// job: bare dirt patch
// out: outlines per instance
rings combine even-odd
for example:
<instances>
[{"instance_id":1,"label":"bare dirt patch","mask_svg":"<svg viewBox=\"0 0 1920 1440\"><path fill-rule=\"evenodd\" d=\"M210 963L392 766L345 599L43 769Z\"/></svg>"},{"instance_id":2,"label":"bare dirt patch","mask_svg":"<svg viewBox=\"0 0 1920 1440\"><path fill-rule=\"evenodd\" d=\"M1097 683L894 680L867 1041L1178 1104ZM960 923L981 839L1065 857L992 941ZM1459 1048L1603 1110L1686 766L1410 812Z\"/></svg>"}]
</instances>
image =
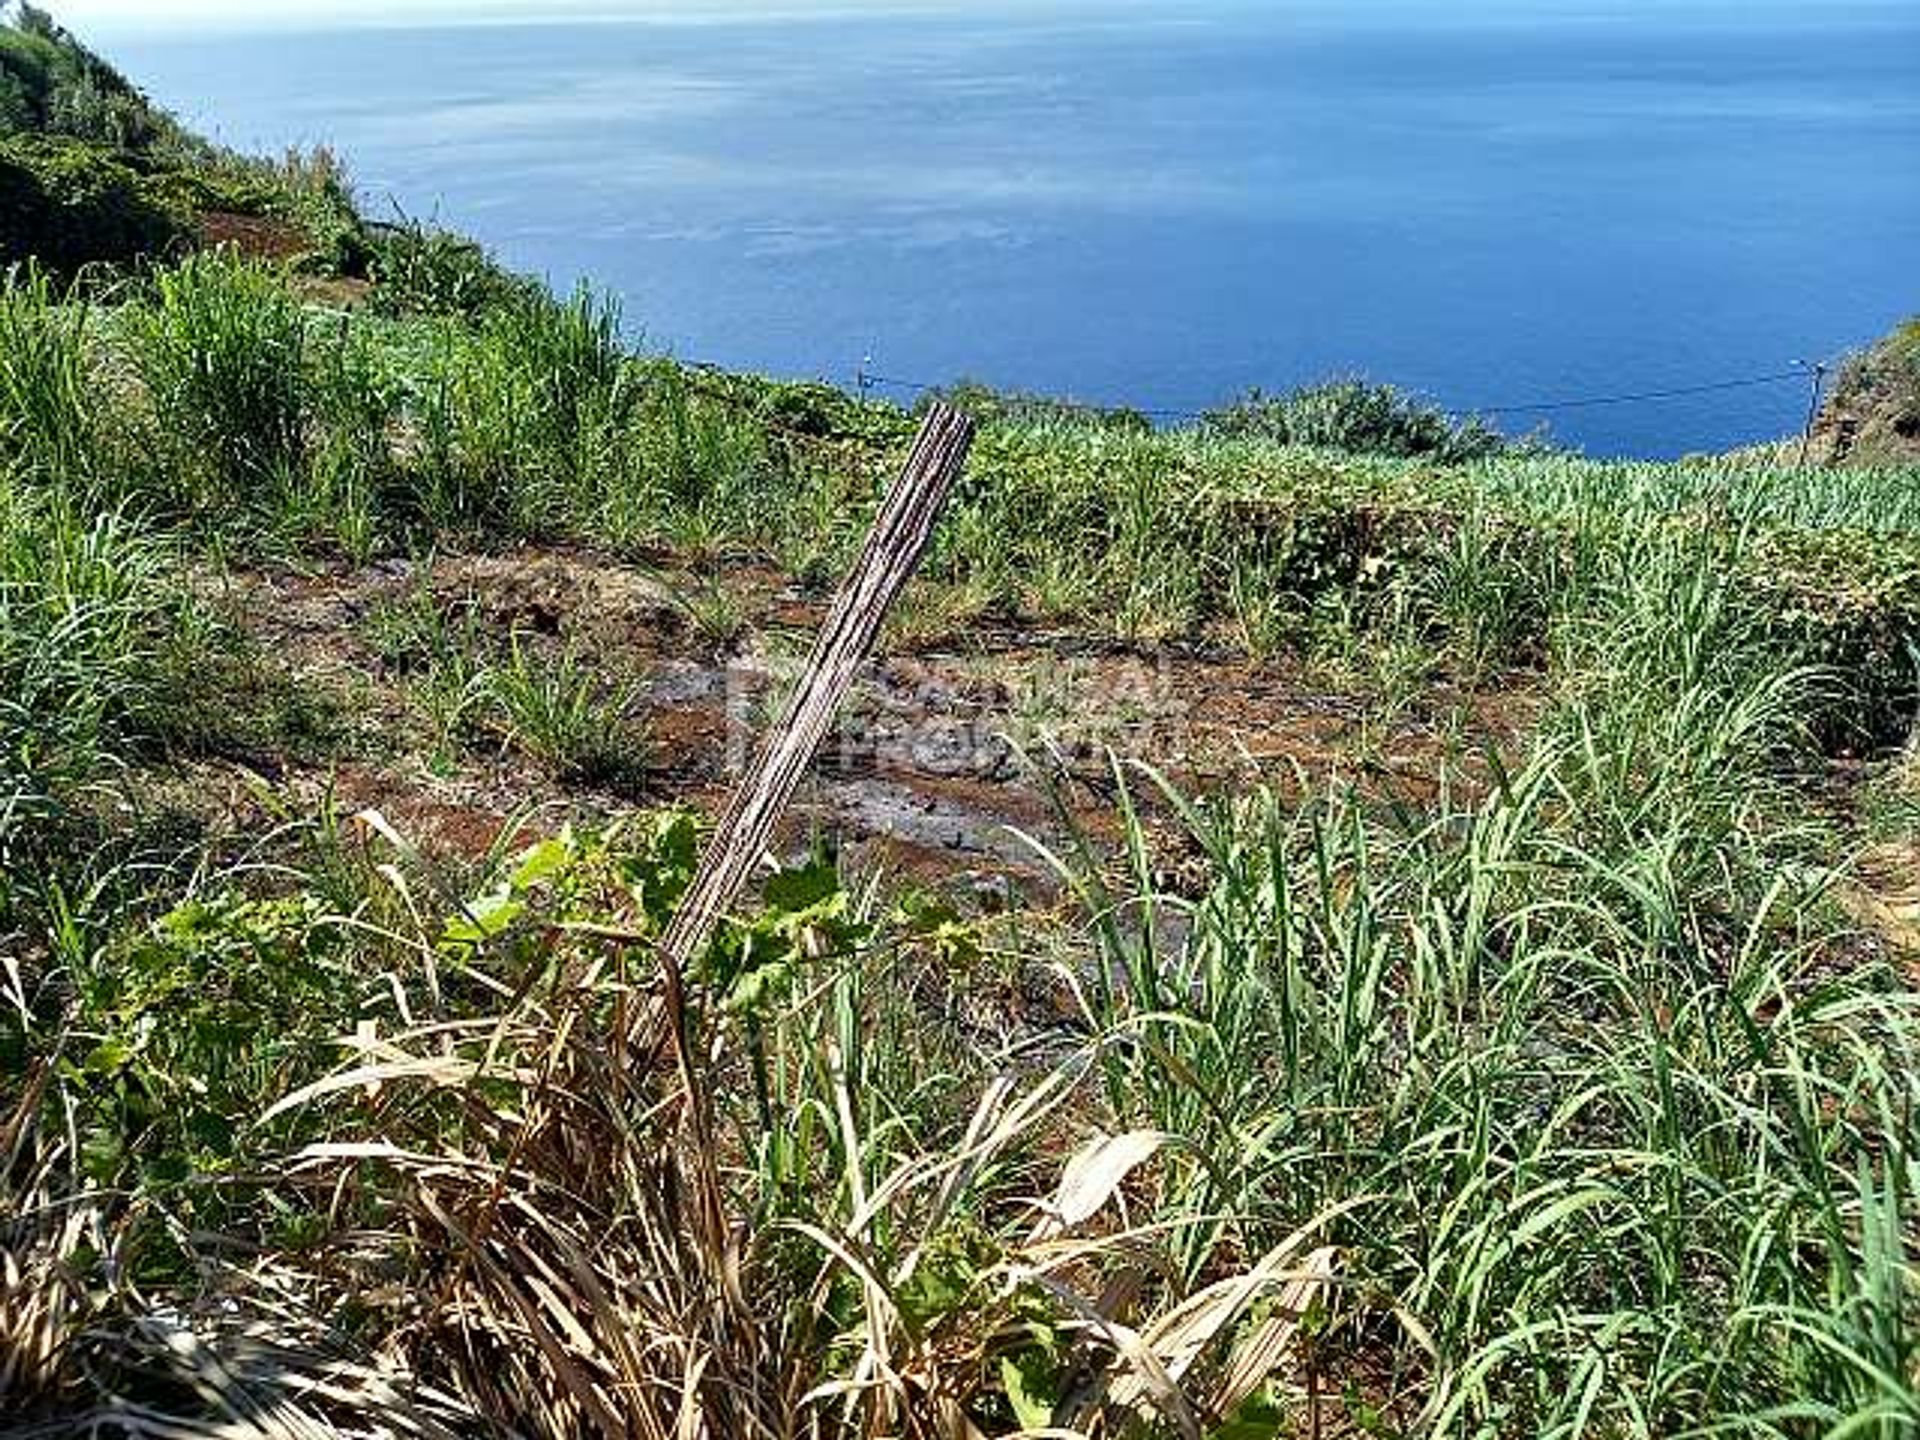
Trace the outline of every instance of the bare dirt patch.
<instances>
[{"instance_id":1,"label":"bare dirt patch","mask_svg":"<svg viewBox=\"0 0 1920 1440\"><path fill-rule=\"evenodd\" d=\"M253 573L234 580L228 597L254 641L307 682L347 695L368 739L323 773L295 766L290 784L331 785L339 805L376 808L424 848L469 858L484 854L507 826L596 820L643 803L717 809L798 671L819 616L820 600L759 569L700 576L580 550L536 547L303 574ZM1064 632L1000 628L958 633L946 646L879 655L869 666L787 821L784 840L797 850L815 842L909 878L990 893L1010 882L1048 887L1049 868L1026 836L1064 847L1072 828L1097 838L1115 834L1118 786L1125 783L1156 830L1177 830L1140 763L1185 790L1354 779L1421 801L1448 775L1472 785L1478 753L1515 750L1538 705L1523 689L1487 694L1437 686L1397 706L1314 682L1296 664L1266 664L1194 647L1130 648ZM512 643L581 655L599 672L632 678L631 703L647 737L642 791L616 794L559 782L515 752L471 746L453 757L423 755L415 678L395 668L371 639L378 612L411 599L468 621L495 646ZM731 637L704 631L685 597L697 586L725 588L742 624Z\"/></svg>"},{"instance_id":2,"label":"bare dirt patch","mask_svg":"<svg viewBox=\"0 0 1920 1440\"><path fill-rule=\"evenodd\" d=\"M268 216L245 215L222 211L207 211L200 214L198 222L202 243L210 248L228 248L247 258L283 260L303 255L312 249L312 242L305 231L290 221Z\"/></svg>"},{"instance_id":3,"label":"bare dirt patch","mask_svg":"<svg viewBox=\"0 0 1920 1440\"><path fill-rule=\"evenodd\" d=\"M1873 844L1861 854L1854 869L1859 883L1850 898L1856 917L1905 958L1908 971L1920 980L1920 844L1911 839Z\"/></svg>"}]
</instances>

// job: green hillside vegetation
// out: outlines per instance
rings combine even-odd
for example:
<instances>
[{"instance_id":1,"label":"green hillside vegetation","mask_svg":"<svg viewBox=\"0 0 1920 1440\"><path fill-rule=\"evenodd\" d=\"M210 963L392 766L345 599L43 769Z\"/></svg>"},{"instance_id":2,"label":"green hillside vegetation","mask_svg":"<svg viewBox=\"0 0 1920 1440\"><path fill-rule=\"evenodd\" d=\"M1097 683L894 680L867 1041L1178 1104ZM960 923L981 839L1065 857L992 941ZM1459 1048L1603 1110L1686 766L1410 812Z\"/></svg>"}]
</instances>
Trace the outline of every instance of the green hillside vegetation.
<instances>
[{"instance_id":1,"label":"green hillside vegetation","mask_svg":"<svg viewBox=\"0 0 1920 1440\"><path fill-rule=\"evenodd\" d=\"M150 154L171 152L182 157L208 148L185 133L173 118L157 108L114 68L76 42L45 10L23 5L11 25L0 26L0 131L38 133L65 136L120 150Z\"/></svg>"},{"instance_id":2,"label":"green hillside vegetation","mask_svg":"<svg viewBox=\"0 0 1920 1440\"><path fill-rule=\"evenodd\" d=\"M1245 399L1185 428L958 386L982 433L850 726L915 725L884 761L845 745L818 776L825 799L905 790L916 813L989 796L1037 842L989 886L999 851L866 846L856 805L820 805L689 973L665 985L654 952L726 790L728 725L762 730L915 432L914 412L816 385L690 367L632 345L618 307L590 288L559 298L456 236L362 222L335 167L242 161L156 131L57 128L44 96L83 85L126 99L41 20L0 39L30 132L0 142L15 264L0 284L0 1413L47 1434L937 1436L1905 1437L1920 1434L1920 765L1920 471L1909 464L1601 463L1516 443L1359 381ZM208 241L208 213L282 219L304 243L272 258ZM959 729L1015 736L991 767L933 764ZM140 216L142 196L177 229L83 225L81 212Z\"/></svg>"},{"instance_id":3,"label":"green hillside vegetation","mask_svg":"<svg viewBox=\"0 0 1920 1440\"><path fill-rule=\"evenodd\" d=\"M1914 317L1844 365L1819 425L1830 452L1838 458L1863 463L1899 464L1920 462L1920 317Z\"/></svg>"},{"instance_id":4,"label":"green hillside vegetation","mask_svg":"<svg viewBox=\"0 0 1920 1440\"><path fill-rule=\"evenodd\" d=\"M268 160L235 154L195 136L41 10L25 5L11 24L0 23L0 265L28 260L69 281L92 267L123 269L217 243L296 262L303 274L361 279L391 241L359 216L342 170L325 150Z\"/></svg>"}]
</instances>

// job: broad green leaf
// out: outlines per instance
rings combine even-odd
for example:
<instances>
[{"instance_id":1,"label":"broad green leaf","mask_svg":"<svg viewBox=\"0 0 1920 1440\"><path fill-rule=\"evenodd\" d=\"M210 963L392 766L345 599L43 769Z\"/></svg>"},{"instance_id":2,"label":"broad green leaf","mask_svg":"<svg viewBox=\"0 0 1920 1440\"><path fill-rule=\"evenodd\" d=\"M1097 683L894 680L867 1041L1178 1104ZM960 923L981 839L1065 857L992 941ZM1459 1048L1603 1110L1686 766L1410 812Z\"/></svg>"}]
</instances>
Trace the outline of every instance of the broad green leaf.
<instances>
[{"instance_id":1,"label":"broad green leaf","mask_svg":"<svg viewBox=\"0 0 1920 1440\"><path fill-rule=\"evenodd\" d=\"M456 945L481 943L503 932L526 910L525 902L514 897L508 890L497 890L470 902L466 913L449 921L443 933L443 943Z\"/></svg>"},{"instance_id":2,"label":"broad green leaf","mask_svg":"<svg viewBox=\"0 0 1920 1440\"><path fill-rule=\"evenodd\" d=\"M1004 1392L1021 1428L1029 1430L1043 1429L1051 1424L1055 1406L1053 1366L1043 1356L1031 1350L1014 1355L1003 1356L1000 1361L1000 1373Z\"/></svg>"},{"instance_id":3,"label":"broad green leaf","mask_svg":"<svg viewBox=\"0 0 1920 1440\"><path fill-rule=\"evenodd\" d=\"M561 834L541 842L529 848L520 855L511 879L511 888L515 891L524 891L563 872L575 859L576 851L571 832L563 830Z\"/></svg>"}]
</instances>

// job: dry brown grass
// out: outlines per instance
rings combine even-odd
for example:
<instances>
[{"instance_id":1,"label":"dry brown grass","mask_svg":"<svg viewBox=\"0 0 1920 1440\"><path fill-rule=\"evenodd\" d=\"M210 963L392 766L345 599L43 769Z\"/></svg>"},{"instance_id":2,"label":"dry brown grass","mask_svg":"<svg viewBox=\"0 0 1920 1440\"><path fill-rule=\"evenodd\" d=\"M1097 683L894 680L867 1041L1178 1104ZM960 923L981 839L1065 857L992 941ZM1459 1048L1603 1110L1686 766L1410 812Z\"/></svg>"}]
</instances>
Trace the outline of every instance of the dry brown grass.
<instances>
[{"instance_id":1,"label":"dry brown grass","mask_svg":"<svg viewBox=\"0 0 1920 1440\"><path fill-rule=\"evenodd\" d=\"M420 1256L420 1267L389 1305L387 1345L410 1369L504 1432L555 1438L591 1434L645 1437L977 1436L976 1405L1000 1383L996 1360L1020 1339L1019 1318L1038 1296L1051 1300L1082 1359L1082 1382L1059 1406L1060 1433L1111 1433L1121 1415L1150 1416L1192 1437L1290 1364L1296 1324L1332 1283L1334 1254L1303 1231L1253 1265L1185 1296L1156 1274L1154 1229L1116 1223L1124 1185L1169 1139L1153 1133L1095 1138L1072 1157L1049 1196L1006 1193L986 1209L1009 1218L965 1305L933 1318L909 1315L901 1299L981 1183L1056 1120L1078 1090L1071 1068L991 1085L951 1153L917 1152L867 1179L875 1138L860 1134L838 1056L824 1055L840 1152L851 1157L842 1210L826 1195L817 1218L771 1217L741 1136L703 1152L720 1130L711 1097L745 1077L709 1032L675 1063L675 1030L700 1037L699 1022L622 972L635 953L601 935L598 954L550 997L524 996L514 1013L484 1025L436 1026L363 1048L356 1062L282 1103L288 1107L359 1100L366 1137L311 1146L290 1164L303 1184L341 1195L377 1171L393 1182L390 1230L376 1249ZM427 1133L407 1133L408 1117L431 1117ZM794 1239L814 1258L796 1269Z\"/></svg>"}]
</instances>

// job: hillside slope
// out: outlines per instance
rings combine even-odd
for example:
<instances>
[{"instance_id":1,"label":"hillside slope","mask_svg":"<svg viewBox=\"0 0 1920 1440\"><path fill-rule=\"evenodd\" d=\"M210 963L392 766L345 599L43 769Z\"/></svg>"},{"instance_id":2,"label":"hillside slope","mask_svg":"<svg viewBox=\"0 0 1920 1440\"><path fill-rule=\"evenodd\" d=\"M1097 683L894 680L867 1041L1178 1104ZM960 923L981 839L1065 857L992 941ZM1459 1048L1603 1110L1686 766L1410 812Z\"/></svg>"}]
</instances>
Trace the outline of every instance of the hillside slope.
<instances>
[{"instance_id":1,"label":"hillside slope","mask_svg":"<svg viewBox=\"0 0 1920 1440\"><path fill-rule=\"evenodd\" d=\"M658 944L749 752L766 743L915 436L915 413L869 396L692 366L634 349L615 303L505 274L465 239L361 224L335 172L36 127L0 142L31 173L0 293L0 1418L8 1435L405 1437L1227 1440L1920 1434L1920 1105L1919 469L1802 467L1796 455L1633 465L1537 451L1365 385L1249 397L1190 426L962 387L979 432L921 565L742 901L683 969ZM81 213L150 194L189 254L130 238L108 285L49 271L46 234L109 249ZM367 243L367 282L316 291L318 221Z\"/></svg>"},{"instance_id":2,"label":"hillside slope","mask_svg":"<svg viewBox=\"0 0 1920 1440\"><path fill-rule=\"evenodd\" d=\"M129 267L217 243L280 260L317 275L364 276L375 247L341 170L325 150L268 159L240 155L198 137L38 7L20 6L0 22L0 266L30 260L59 275L71 276L90 266Z\"/></svg>"},{"instance_id":3,"label":"hillside slope","mask_svg":"<svg viewBox=\"0 0 1920 1440\"><path fill-rule=\"evenodd\" d=\"M1864 464L1907 464L1920 462L1920 316L1916 316L1847 362L1823 411L1816 432L1826 454L1833 463Z\"/></svg>"},{"instance_id":4,"label":"hillside slope","mask_svg":"<svg viewBox=\"0 0 1920 1440\"><path fill-rule=\"evenodd\" d=\"M0 133L27 131L68 136L118 149L151 154L166 147L181 151L206 148L191 138L171 115L158 107L112 66L82 45L41 8L23 5L0 9Z\"/></svg>"}]
</instances>

